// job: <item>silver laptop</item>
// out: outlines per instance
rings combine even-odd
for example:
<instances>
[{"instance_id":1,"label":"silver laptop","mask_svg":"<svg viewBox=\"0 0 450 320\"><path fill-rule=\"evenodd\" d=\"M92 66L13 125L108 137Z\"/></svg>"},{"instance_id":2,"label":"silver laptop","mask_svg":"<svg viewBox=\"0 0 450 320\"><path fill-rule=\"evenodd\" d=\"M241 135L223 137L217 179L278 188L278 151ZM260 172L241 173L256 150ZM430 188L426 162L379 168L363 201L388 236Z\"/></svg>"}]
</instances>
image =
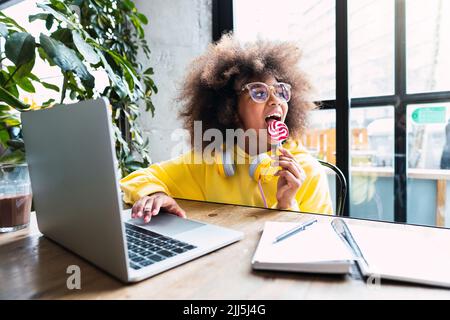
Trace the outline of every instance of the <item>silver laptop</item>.
<instances>
[{"instance_id":1,"label":"silver laptop","mask_svg":"<svg viewBox=\"0 0 450 320\"><path fill-rule=\"evenodd\" d=\"M48 109L22 113L23 131L38 224L41 232L47 237L86 259L124 282L133 282L142 280L239 240L243 237L243 233L221 227L178 217L172 214L162 213L152 218L150 224L144 224L140 219L130 219L130 210L122 210L122 204L114 145L111 117L106 99L85 101L70 105L58 105Z\"/></svg>"}]
</instances>

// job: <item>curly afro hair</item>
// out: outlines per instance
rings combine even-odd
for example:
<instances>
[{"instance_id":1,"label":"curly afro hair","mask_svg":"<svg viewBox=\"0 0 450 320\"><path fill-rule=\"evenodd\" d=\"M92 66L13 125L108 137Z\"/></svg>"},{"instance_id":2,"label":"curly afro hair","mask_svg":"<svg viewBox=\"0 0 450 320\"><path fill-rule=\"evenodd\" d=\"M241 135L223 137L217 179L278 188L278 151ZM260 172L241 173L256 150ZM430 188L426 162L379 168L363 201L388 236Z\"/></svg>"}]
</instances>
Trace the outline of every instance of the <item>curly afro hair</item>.
<instances>
[{"instance_id":1,"label":"curly afro hair","mask_svg":"<svg viewBox=\"0 0 450 320\"><path fill-rule=\"evenodd\" d=\"M185 129L189 131L191 138L191 145L194 146L194 121L201 121L203 134L207 129L213 128L218 129L225 135L226 129L239 129L239 122L237 108L238 96L237 91L251 78L264 78L272 75L277 81L289 83L292 87L291 99L288 103L288 111L285 122L289 129L291 138L297 139L303 134L307 124L307 113L317 106L308 98L313 88L307 76L298 66L302 54L299 48L294 44L289 42L276 42L259 40L253 43L241 44L230 34L226 34L216 43L210 45L205 53L192 61L177 100L182 104L179 116L183 121ZM204 142L203 148L207 145Z\"/></svg>"}]
</instances>

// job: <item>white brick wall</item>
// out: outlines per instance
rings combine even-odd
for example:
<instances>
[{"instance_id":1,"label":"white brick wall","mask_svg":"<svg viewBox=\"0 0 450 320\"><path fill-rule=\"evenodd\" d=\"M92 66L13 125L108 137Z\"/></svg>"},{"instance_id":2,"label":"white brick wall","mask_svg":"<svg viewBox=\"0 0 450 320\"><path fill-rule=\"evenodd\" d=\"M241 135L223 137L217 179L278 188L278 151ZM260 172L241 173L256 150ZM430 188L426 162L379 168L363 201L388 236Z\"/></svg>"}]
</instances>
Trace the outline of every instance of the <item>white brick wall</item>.
<instances>
[{"instance_id":1,"label":"white brick wall","mask_svg":"<svg viewBox=\"0 0 450 320\"><path fill-rule=\"evenodd\" d=\"M150 155L154 163L172 158L174 146L180 143L179 141L171 141L171 135L175 129L183 127L177 117L179 107L174 100L177 95L177 90L182 84L182 80L187 70L187 66L192 59L203 53L212 39L212 0L135 0L138 9L148 17L149 22L145 30L147 39L151 52L150 66L155 70L154 80L159 90L158 94L153 97L155 108L155 117L147 116L141 118L145 136L150 138Z\"/></svg>"}]
</instances>

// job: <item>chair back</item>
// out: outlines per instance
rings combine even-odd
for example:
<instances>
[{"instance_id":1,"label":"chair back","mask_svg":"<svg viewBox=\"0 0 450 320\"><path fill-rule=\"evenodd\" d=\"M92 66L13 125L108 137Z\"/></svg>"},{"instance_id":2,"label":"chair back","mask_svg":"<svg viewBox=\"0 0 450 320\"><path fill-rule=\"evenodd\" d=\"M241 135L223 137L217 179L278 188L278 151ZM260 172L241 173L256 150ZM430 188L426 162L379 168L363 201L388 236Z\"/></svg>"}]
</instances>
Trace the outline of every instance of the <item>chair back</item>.
<instances>
[{"instance_id":1,"label":"chair back","mask_svg":"<svg viewBox=\"0 0 450 320\"><path fill-rule=\"evenodd\" d=\"M344 206L347 193L347 184L346 179L344 175L340 169L334 165L325 161L321 160L317 159L321 165L326 167L332 170L336 174L337 178L339 181L339 188L336 189L337 198L336 209L336 215L339 216L343 216L344 214Z\"/></svg>"}]
</instances>

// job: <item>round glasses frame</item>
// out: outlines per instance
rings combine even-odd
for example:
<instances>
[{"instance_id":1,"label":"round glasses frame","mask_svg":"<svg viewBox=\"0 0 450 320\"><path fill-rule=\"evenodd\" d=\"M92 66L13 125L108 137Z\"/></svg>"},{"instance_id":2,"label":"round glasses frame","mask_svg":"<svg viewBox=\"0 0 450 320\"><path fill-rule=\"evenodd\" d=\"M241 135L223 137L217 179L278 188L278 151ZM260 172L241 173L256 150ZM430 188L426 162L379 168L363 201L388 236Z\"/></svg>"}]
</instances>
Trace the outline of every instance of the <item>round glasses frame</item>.
<instances>
[{"instance_id":1,"label":"round glasses frame","mask_svg":"<svg viewBox=\"0 0 450 320\"><path fill-rule=\"evenodd\" d=\"M266 83L262 82L251 82L253 83L248 83L244 85L241 89L241 93L246 90L248 90L249 94L253 101L257 102L258 103L264 103L268 101L271 93L273 92L276 97L280 99L284 102L289 102L291 97L291 85L286 83L280 82L274 85L267 85ZM260 100L256 99L250 94L251 86L255 86L253 85L260 85L266 88L267 92L269 93L265 99L264 100ZM289 93L289 97L287 100L283 97L278 95L275 86L284 86L286 90L287 89Z\"/></svg>"}]
</instances>

